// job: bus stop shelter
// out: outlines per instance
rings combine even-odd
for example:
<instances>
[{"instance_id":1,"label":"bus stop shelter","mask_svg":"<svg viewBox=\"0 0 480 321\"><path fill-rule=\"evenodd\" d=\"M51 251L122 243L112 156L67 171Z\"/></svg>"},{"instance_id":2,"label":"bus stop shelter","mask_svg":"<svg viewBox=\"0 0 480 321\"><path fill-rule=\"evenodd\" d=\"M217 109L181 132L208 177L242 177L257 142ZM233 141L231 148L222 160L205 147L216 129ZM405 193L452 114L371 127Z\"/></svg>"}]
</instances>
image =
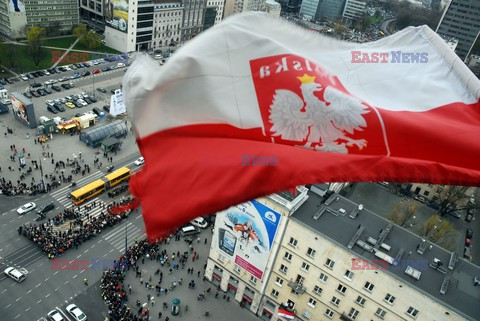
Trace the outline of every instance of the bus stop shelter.
<instances>
[{"instance_id":1,"label":"bus stop shelter","mask_svg":"<svg viewBox=\"0 0 480 321\"><path fill-rule=\"evenodd\" d=\"M113 137L110 137L101 142L101 149L105 152L112 152L117 151L121 143L122 142L118 139Z\"/></svg>"}]
</instances>

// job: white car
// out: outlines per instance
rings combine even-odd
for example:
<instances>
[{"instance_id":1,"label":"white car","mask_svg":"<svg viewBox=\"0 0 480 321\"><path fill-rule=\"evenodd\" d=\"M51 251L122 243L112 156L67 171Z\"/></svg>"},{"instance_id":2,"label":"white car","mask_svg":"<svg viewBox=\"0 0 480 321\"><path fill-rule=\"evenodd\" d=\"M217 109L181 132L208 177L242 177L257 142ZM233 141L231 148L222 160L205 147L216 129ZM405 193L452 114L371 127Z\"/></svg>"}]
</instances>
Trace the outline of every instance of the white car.
<instances>
[{"instance_id":1,"label":"white car","mask_svg":"<svg viewBox=\"0 0 480 321\"><path fill-rule=\"evenodd\" d=\"M11 278L20 283L21 282L26 279L26 274L19 270L14 268L15 267L8 267L8 268L4 270L4 273Z\"/></svg>"},{"instance_id":2,"label":"white car","mask_svg":"<svg viewBox=\"0 0 480 321\"><path fill-rule=\"evenodd\" d=\"M204 228L208 227L208 223L206 221L203 217L198 217L191 221L190 220L190 224L191 224L198 227L203 228Z\"/></svg>"},{"instance_id":3,"label":"white car","mask_svg":"<svg viewBox=\"0 0 480 321\"><path fill-rule=\"evenodd\" d=\"M29 202L17 209L17 213L21 215L29 212L36 208L36 204L32 202Z\"/></svg>"},{"instance_id":4,"label":"white car","mask_svg":"<svg viewBox=\"0 0 480 321\"><path fill-rule=\"evenodd\" d=\"M62 77L58 79L59 82L63 82L69 80L69 78L67 77Z\"/></svg>"},{"instance_id":5,"label":"white car","mask_svg":"<svg viewBox=\"0 0 480 321\"><path fill-rule=\"evenodd\" d=\"M83 321L87 320L87 316L74 304L71 304L66 307L67 312L73 317L75 321Z\"/></svg>"},{"instance_id":6,"label":"white car","mask_svg":"<svg viewBox=\"0 0 480 321\"><path fill-rule=\"evenodd\" d=\"M141 157L137 159L134 163L136 166L139 166L144 164L144 157Z\"/></svg>"},{"instance_id":7,"label":"white car","mask_svg":"<svg viewBox=\"0 0 480 321\"><path fill-rule=\"evenodd\" d=\"M87 106L88 104L82 99L78 99L77 102L81 104L83 106Z\"/></svg>"},{"instance_id":8,"label":"white car","mask_svg":"<svg viewBox=\"0 0 480 321\"><path fill-rule=\"evenodd\" d=\"M51 73L46 70L42 71L46 74L44 75L51 75L49 74Z\"/></svg>"},{"instance_id":9,"label":"white car","mask_svg":"<svg viewBox=\"0 0 480 321\"><path fill-rule=\"evenodd\" d=\"M64 67L67 71L71 71L71 69L72 71L71 66L67 65L69 66L64 66Z\"/></svg>"},{"instance_id":10,"label":"white car","mask_svg":"<svg viewBox=\"0 0 480 321\"><path fill-rule=\"evenodd\" d=\"M125 64L123 63L118 63L117 66L117 68L121 68L125 67Z\"/></svg>"},{"instance_id":11,"label":"white car","mask_svg":"<svg viewBox=\"0 0 480 321\"><path fill-rule=\"evenodd\" d=\"M56 309L51 311L47 314L50 320L53 321L66 321L66 320L63 316L59 311L60 310Z\"/></svg>"},{"instance_id":12,"label":"white car","mask_svg":"<svg viewBox=\"0 0 480 321\"><path fill-rule=\"evenodd\" d=\"M25 76L27 75L21 74L20 77L23 81L28 81L28 77Z\"/></svg>"}]
</instances>

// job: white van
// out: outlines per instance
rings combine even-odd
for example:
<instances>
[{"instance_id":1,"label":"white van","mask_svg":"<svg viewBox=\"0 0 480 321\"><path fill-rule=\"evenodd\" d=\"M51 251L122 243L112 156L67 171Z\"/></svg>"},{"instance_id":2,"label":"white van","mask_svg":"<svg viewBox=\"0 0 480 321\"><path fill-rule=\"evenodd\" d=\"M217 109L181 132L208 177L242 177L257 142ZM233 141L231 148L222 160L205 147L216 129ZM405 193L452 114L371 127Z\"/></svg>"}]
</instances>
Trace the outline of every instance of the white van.
<instances>
[{"instance_id":1,"label":"white van","mask_svg":"<svg viewBox=\"0 0 480 321\"><path fill-rule=\"evenodd\" d=\"M8 268L4 270L4 273L11 278L20 283L21 282L25 280L26 276L25 274L18 270L13 267L8 267Z\"/></svg>"},{"instance_id":2,"label":"white van","mask_svg":"<svg viewBox=\"0 0 480 321\"><path fill-rule=\"evenodd\" d=\"M200 228L204 228L208 227L208 223L206 221L203 217L198 217L193 220L189 223Z\"/></svg>"},{"instance_id":3,"label":"white van","mask_svg":"<svg viewBox=\"0 0 480 321\"><path fill-rule=\"evenodd\" d=\"M183 227L180 232L182 236L196 235L197 234L201 232L195 226L189 225L184 227Z\"/></svg>"}]
</instances>

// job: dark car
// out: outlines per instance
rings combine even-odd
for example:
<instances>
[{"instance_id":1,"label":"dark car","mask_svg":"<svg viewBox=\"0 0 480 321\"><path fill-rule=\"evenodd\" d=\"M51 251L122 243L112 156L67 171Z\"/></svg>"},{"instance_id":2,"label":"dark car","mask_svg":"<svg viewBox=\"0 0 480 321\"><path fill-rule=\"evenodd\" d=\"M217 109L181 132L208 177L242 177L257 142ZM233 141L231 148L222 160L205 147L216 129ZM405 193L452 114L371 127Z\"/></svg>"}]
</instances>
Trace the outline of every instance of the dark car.
<instances>
[{"instance_id":1,"label":"dark car","mask_svg":"<svg viewBox=\"0 0 480 321\"><path fill-rule=\"evenodd\" d=\"M89 97L89 99L93 102L91 103L96 103L97 101L97 99L96 98L92 96L93 97Z\"/></svg>"},{"instance_id":2,"label":"dark car","mask_svg":"<svg viewBox=\"0 0 480 321\"><path fill-rule=\"evenodd\" d=\"M33 88L37 88L42 86L42 84L37 82L35 82L31 84L32 89Z\"/></svg>"},{"instance_id":3,"label":"dark car","mask_svg":"<svg viewBox=\"0 0 480 321\"><path fill-rule=\"evenodd\" d=\"M30 91L30 93L33 97L37 98L40 97L40 96L37 91L32 91L34 90Z\"/></svg>"},{"instance_id":4,"label":"dark car","mask_svg":"<svg viewBox=\"0 0 480 321\"><path fill-rule=\"evenodd\" d=\"M99 108L95 107L91 110L98 116L100 116L101 111L100 110Z\"/></svg>"},{"instance_id":5,"label":"dark car","mask_svg":"<svg viewBox=\"0 0 480 321\"><path fill-rule=\"evenodd\" d=\"M70 85L67 83L63 83L65 84L61 84L61 88L62 87L65 89L70 89Z\"/></svg>"},{"instance_id":6,"label":"dark car","mask_svg":"<svg viewBox=\"0 0 480 321\"><path fill-rule=\"evenodd\" d=\"M81 75L84 77L85 77L91 74L90 71L86 70L88 71L84 71Z\"/></svg>"},{"instance_id":7,"label":"dark car","mask_svg":"<svg viewBox=\"0 0 480 321\"><path fill-rule=\"evenodd\" d=\"M467 214L465 218L465 221L470 222L472 221L474 216L475 210L473 209L469 209L468 211L467 209Z\"/></svg>"},{"instance_id":8,"label":"dark car","mask_svg":"<svg viewBox=\"0 0 480 321\"><path fill-rule=\"evenodd\" d=\"M38 71L37 73L41 76L45 76L45 72L43 71Z\"/></svg>"},{"instance_id":9,"label":"dark car","mask_svg":"<svg viewBox=\"0 0 480 321\"><path fill-rule=\"evenodd\" d=\"M76 100L72 102L77 108L81 108L82 106L82 104L80 103Z\"/></svg>"},{"instance_id":10,"label":"dark car","mask_svg":"<svg viewBox=\"0 0 480 321\"><path fill-rule=\"evenodd\" d=\"M37 89L37 93L42 96L46 96L46 92L42 89Z\"/></svg>"},{"instance_id":11,"label":"dark car","mask_svg":"<svg viewBox=\"0 0 480 321\"><path fill-rule=\"evenodd\" d=\"M104 111L108 113L109 113L109 111L110 107L108 105L104 105L103 108Z\"/></svg>"},{"instance_id":12,"label":"dark car","mask_svg":"<svg viewBox=\"0 0 480 321\"><path fill-rule=\"evenodd\" d=\"M48 203L43 204L38 207L37 210L37 214L45 214L50 211L54 209L55 207L53 203L52 202L48 202Z\"/></svg>"},{"instance_id":13,"label":"dark car","mask_svg":"<svg viewBox=\"0 0 480 321\"><path fill-rule=\"evenodd\" d=\"M61 112L65 111L65 108L61 105L63 104L57 103L56 103L53 105L57 111Z\"/></svg>"},{"instance_id":14,"label":"dark car","mask_svg":"<svg viewBox=\"0 0 480 321\"><path fill-rule=\"evenodd\" d=\"M103 72L105 72L110 70L110 67L105 67L100 70Z\"/></svg>"},{"instance_id":15,"label":"dark car","mask_svg":"<svg viewBox=\"0 0 480 321\"><path fill-rule=\"evenodd\" d=\"M56 73L60 73L64 71L60 68L58 67L54 69Z\"/></svg>"},{"instance_id":16,"label":"dark car","mask_svg":"<svg viewBox=\"0 0 480 321\"><path fill-rule=\"evenodd\" d=\"M48 94L52 94L52 91L48 88L44 88L44 91Z\"/></svg>"},{"instance_id":17,"label":"dark car","mask_svg":"<svg viewBox=\"0 0 480 321\"><path fill-rule=\"evenodd\" d=\"M26 92L22 94L27 98L32 98L32 94L28 92Z\"/></svg>"},{"instance_id":18,"label":"dark car","mask_svg":"<svg viewBox=\"0 0 480 321\"><path fill-rule=\"evenodd\" d=\"M61 90L61 87L57 86L58 85L54 85L50 87L52 88L52 89L58 92L62 91Z\"/></svg>"},{"instance_id":19,"label":"dark car","mask_svg":"<svg viewBox=\"0 0 480 321\"><path fill-rule=\"evenodd\" d=\"M64 67L59 67L59 68L62 72L66 72L68 70Z\"/></svg>"},{"instance_id":20,"label":"dark car","mask_svg":"<svg viewBox=\"0 0 480 321\"><path fill-rule=\"evenodd\" d=\"M466 233L466 237L467 239L471 239L473 236L473 230L469 229L470 228L467 228Z\"/></svg>"},{"instance_id":21,"label":"dark car","mask_svg":"<svg viewBox=\"0 0 480 321\"><path fill-rule=\"evenodd\" d=\"M53 113L53 114L57 114L59 112L52 106L47 106L47 110Z\"/></svg>"},{"instance_id":22,"label":"dark car","mask_svg":"<svg viewBox=\"0 0 480 321\"><path fill-rule=\"evenodd\" d=\"M6 80L2 79L0 79L0 84L2 85L6 85Z\"/></svg>"},{"instance_id":23,"label":"dark car","mask_svg":"<svg viewBox=\"0 0 480 321\"><path fill-rule=\"evenodd\" d=\"M36 78L40 76L41 75L37 72L31 72L32 75L34 75L32 76Z\"/></svg>"},{"instance_id":24,"label":"dark car","mask_svg":"<svg viewBox=\"0 0 480 321\"><path fill-rule=\"evenodd\" d=\"M115 94L116 89L112 89L111 92L113 94Z\"/></svg>"},{"instance_id":25,"label":"dark car","mask_svg":"<svg viewBox=\"0 0 480 321\"><path fill-rule=\"evenodd\" d=\"M98 91L102 93L106 93L107 91L103 88L97 88L97 92Z\"/></svg>"},{"instance_id":26,"label":"dark car","mask_svg":"<svg viewBox=\"0 0 480 321\"><path fill-rule=\"evenodd\" d=\"M14 84L14 81L13 80L9 78L5 78L5 81L10 84Z\"/></svg>"},{"instance_id":27,"label":"dark car","mask_svg":"<svg viewBox=\"0 0 480 321\"><path fill-rule=\"evenodd\" d=\"M90 97L84 97L83 100L88 104L92 104L93 102Z\"/></svg>"},{"instance_id":28,"label":"dark car","mask_svg":"<svg viewBox=\"0 0 480 321\"><path fill-rule=\"evenodd\" d=\"M52 69L47 69L47 71L51 74L55 74L58 72L54 69L56 68L50 68Z\"/></svg>"},{"instance_id":29,"label":"dark car","mask_svg":"<svg viewBox=\"0 0 480 321\"><path fill-rule=\"evenodd\" d=\"M82 114L78 113L73 116L77 117L81 117L81 115Z\"/></svg>"},{"instance_id":30,"label":"dark car","mask_svg":"<svg viewBox=\"0 0 480 321\"><path fill-rule=\"evenodd\" d=\"M25 75L27 76L26 77L30 79L34 79L34 76L30 73L29 73Z\"/></svg>"}]
</instances>

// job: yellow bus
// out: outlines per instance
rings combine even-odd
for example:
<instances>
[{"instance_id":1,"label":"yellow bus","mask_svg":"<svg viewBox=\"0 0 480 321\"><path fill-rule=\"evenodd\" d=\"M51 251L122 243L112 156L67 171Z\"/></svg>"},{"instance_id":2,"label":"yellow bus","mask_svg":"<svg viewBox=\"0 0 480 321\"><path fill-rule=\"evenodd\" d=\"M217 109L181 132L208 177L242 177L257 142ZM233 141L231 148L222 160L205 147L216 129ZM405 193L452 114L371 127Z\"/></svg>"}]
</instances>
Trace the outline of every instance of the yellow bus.
<instances>
[{"instance_id":1,"label":"yellow bus","mask_svg":"<svg viewBox=\"0 0 480 321\"><path fill-rule=\"evenodd\" d=\"M122 167L109 174L104 177L104 179L106 183L108 188L111 188L119 184L123 181L129 179L131 172L130 174L130 169L126 167Z\"/></svg>"},{"instance_id":2,"label":"yellow bus","mask_svg":"<svg viewBox=\"0 0 480 321\"><path fill-rule=\"evenodd\" d=\"M73 203L73 204L78 205L82 203L91 198L92 198L101 193L106 189L106 184L103 180L99 179L86 185L76 190L70 194L71 199Z\"/></svg>"}]
</instances>

